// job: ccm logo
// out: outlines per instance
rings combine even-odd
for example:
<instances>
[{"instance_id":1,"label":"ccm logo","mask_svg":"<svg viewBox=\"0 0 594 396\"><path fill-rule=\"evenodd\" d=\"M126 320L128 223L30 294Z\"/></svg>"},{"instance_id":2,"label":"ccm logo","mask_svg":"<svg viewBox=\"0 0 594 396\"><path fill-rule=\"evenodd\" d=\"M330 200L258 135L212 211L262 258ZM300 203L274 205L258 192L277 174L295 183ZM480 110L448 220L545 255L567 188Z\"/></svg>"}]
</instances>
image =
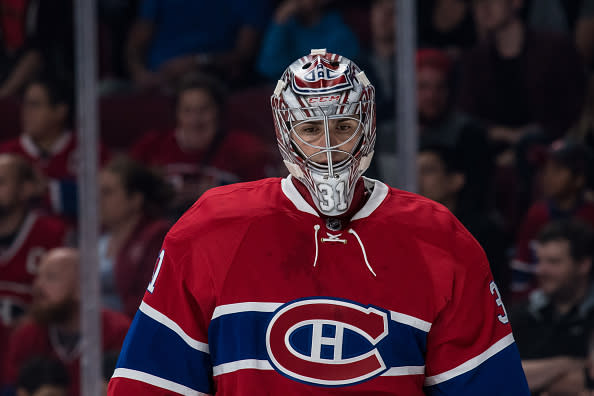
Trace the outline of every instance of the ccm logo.
<instances>
[{"instance_id":1,"label":"ccm logo","mask_svg":"<svg viewBox=\"0 0 594 396\"><path fill-rule=\"evenodd\" d=\"M322 103L326 102L339 101L340 97L340 95L330 95L332 96L312 97L308 99L308 103L312 104L315 103Z\"/></svg>"},{"instance_id":2,"label":"ccm logo","mask_svg":"<svg viewBox=\"0 0 594 396\"><path fill-rule=\"evenodd\" d=\"M371 307L365 307L355 303L341 300L317 298L293 301L283 306L274 314L267 328L266 341L269 360L275 369L291 379L315 385L332 386L344 386L364 381L382 373L386 368L383 360L375 346L388 334L388 318L386 313Z\"/></svg>"}]
</instances>

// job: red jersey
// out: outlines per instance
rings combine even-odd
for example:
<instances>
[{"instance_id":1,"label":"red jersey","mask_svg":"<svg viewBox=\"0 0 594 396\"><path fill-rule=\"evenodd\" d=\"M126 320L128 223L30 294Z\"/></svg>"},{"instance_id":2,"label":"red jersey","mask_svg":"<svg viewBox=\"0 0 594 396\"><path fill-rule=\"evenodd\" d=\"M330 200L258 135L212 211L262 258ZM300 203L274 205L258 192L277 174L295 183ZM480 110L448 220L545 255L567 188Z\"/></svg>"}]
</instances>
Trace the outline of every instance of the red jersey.
<instances>
[{"instance_id":1,"label":"red jersey","mask_svg":"<svg viewBox=\"0 0 594 396\"><path fill-rule=\"evenodd\" d=\"M65 246L68 228L64 222L58 218L45 215L32 211L25 218L11 246L0 252L0 301L9 300L14 304L27 305L31 302L31 286L36 272L40 257L49 250L56 247Z\"/></svg>"},{"instance_id":2,"label":"red jersey","mask_svg":"<svg viewBox=\"0 0 594 396\"><path fill-rule=\"evenodd\" d=\"M594 226L594 204L590 202L584 202L577 206L574 210L567 212L561 212L552 205L545 201L538 201L531 207L521 223L516 242L516 254L512 264L512 293L517 300L527 296L530 292L536 288L536 283L534 275L537 261L535 253L534 242L539 233L549 222L565 218L574 217L578 218Z\"/></svg>"},{"instance_id":3,"label":"red jersey","mask_svg":"<svg viewBox=\"0 0 594 396\"><path fill-rule=\"evenodd\" d=\"M79 346L75 347L73 352L68 353L60 346L55 328L40 325L30 320L17 327L9 340L8 354L4 363L3 380L5 385L13 385L16 380L21 366L31 358L35 356L45 356L60 359L69 372L70 383L69 396L76 396L80 394ZM101 313L102 329L102 348L103 352L116 351L120 349L130 323L129 319L120 313L103 309Z\"/></svg>"},{"instance_id":4,"label":"red jersey","mask_svg":"<svg viewBox=\"0 0 594 396\"><path fill-rule=\"evenodd\" d=\"M211 186L218 186L241 181L255 180L265 176L265 169L268 164L269 151L266 145L252 135L239 131L229 131L222 140L206 151L192 152L186 152L180 146L176 137L176 130L163 133L154 132L146 134L133 148L130 153L132 157L148 165L162 169L166 177L177 189L181 189L184 183L195 183L201 180Z\"/></svg>"},{"instance_id":5,"label":"red jersey","mask_svg":"<svg viewBox=\"0 0 594 396\"><path fill-rule=\"evenodd\" d=\"M144 218L137 225L117 256L114 265L114 275L117 291L121 299L123 307L123 312L129 316L133 317L143 297L146 286L149 282L154 268L155 258L158 254L165 236L171 225L168 221Z\"/></svg>"},{"instance_id":6,"label":"red jersey","mask_svg":"<svg viewBox=\"0 0 594 396\"><path fill-rule=\"evenodd\" d=\"M41 170L45 176L51 179L61 180L64 179L71 180L76 178L78 165L77 142L76 136L72 132L67 132L57 141L49 152L44 154L28 135L22 135L18 138L6 142L0 145L0 152L6 152L18 154L24 157ZM108 157L107 151L101 144L100 149L100 162L104 164Z\"/></svg>"},{"instance_id":7,"label":"red jersey","mask_svg":"<svg viewBox=\"0 0 594 396\"><path fill-rule=\"evenodd\" d=\"M155 272L125 342L108 391L109 396L139 394L148 395L207 394L243 396L256 394L295 395L513 395L530 395L508 319L481 247L446 208L417 195L392 189L380 182L366 179L367 188L373 190L368 200L343 229L334 232L298 192L289 177L215 188L204 194L168 233L156 264Z\"/></svg>"}]
</instances>

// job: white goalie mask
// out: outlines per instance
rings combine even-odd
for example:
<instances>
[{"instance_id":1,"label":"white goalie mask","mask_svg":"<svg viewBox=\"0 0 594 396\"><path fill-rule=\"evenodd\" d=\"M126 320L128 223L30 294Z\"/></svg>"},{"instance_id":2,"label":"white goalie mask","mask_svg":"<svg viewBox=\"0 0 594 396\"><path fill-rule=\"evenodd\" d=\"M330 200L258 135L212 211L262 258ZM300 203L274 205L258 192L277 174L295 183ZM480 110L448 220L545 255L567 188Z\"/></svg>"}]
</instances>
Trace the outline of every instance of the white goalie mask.
<instances>
[{"instance_id":1,"label":"white goalie mask","mask_svg":"<svg viewBox=\"0 0 594 396\"><path fill-rule=\"evenodd\" d=\"M271 101L278 145L285 164L291 174L307 187L319 211L326 216L337 216L346 212L351 205L356 182L370 165L376 136L375 90L363 72L350 59L321 50L312 50L311 54L298 59L287 68L278 82Z\"/></svg>"}]
</instances>

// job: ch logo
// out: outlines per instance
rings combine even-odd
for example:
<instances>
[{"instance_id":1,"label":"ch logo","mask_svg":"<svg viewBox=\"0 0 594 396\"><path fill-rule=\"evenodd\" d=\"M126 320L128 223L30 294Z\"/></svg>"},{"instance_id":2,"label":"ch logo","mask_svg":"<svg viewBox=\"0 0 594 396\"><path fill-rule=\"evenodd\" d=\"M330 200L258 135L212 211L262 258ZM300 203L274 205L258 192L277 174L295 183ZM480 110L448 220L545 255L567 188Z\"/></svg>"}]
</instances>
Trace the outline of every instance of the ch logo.
<instances>
[{"instance_id":1,"label":"ch logo","mask_svg":"<svg viewBox=\"0 0 594 396\"><path fill-rule=\"evenodd\" d=\"M317 81L321 79L329 79L327 80L333 79L339 77L339 74L338 74L329 68L325 67L325 64L319 63L316 67L304 76L305 81L313 82Z\"/></svg>"},{"instance_id":2,"label":"ch logo","mask_svg":"<svg viewBox=\"0 0 594 396\"><path fill-rule=\"evenodd\" d=\"M372 307L366 307L348 301L325 298L314 298L294 301L284 305L273 316L268 326L266 340L269 359L275 369L291 379L316 385L333 386L344 386L364 381L382 373L387 368L376 346L388 333L388 318L386 313Z\"/></svg>"}]
</instances>

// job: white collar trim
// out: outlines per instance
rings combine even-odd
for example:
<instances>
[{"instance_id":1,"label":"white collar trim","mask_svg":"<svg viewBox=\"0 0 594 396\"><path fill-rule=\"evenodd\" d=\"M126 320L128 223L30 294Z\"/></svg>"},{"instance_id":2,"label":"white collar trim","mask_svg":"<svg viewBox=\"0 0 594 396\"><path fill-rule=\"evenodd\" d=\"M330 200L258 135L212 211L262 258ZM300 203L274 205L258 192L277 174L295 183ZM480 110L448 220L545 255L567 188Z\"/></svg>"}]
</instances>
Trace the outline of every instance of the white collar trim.
<instances>
[{"instance_id":1,"label":"white collar trim","mask_svg":"<svg viewBox=\"0 0 594 396\"><path fill-rule=\"evenodd\" d=\"M30 136L26 135L21 135L20 140L21 144L23 148L27 153L33 157L40 158L41 152L38 147ZM70 131L63 133L61 137L53 144L49 151L53 156L59 153L64 150L64 149L74 136Z\"/></svg>"},{"instance_id":2,"label":"white collar trim","mask_svg":"<svg viewBox=\"0 0 594 396\"><path fill-rule=\"evenodd\" d=\"M373 189L371 195L365 204L351 219L352 221L364 218L370 216L380 205L384 200L388 194L389 190L388 186L380 181L363 177L364 181L367 185L369 183L373 185ZM317 217L320 217L318 213L303 197L292 182L292 175L289 175L281 180L281 188L286 197L294 204L297 209L303 212L311 214Z\"/></svg>"}]
</instances>

